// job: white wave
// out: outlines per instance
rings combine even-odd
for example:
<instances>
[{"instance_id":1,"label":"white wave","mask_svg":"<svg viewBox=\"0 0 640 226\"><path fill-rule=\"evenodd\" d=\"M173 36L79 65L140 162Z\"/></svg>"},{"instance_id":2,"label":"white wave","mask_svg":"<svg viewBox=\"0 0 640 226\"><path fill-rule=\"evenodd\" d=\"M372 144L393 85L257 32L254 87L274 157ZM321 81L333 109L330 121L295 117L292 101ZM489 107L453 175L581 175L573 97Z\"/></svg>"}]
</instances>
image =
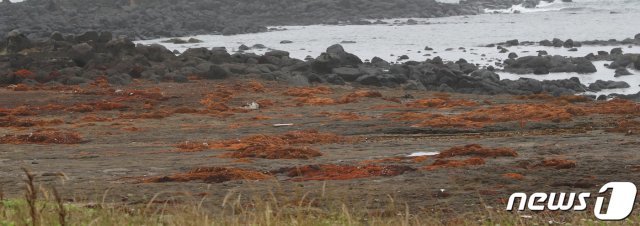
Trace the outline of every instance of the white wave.
<instances>
[{"instance_id":1,"label":"white wave","mask_svg":"<svg viewBox=\"0 0 640 226\"><path fill-rule=\"evenodd\" d=\"M484 12L487 13L501 13L505 14L514 13L527 13L540 12L555 11L559 11L565 9L569 5L565 3L558 0L550 3L545 1L541 1L535 8L526 8L523 4L515 5L509 8L505 9L485 9Z\"/></svg>"}]
</instances>

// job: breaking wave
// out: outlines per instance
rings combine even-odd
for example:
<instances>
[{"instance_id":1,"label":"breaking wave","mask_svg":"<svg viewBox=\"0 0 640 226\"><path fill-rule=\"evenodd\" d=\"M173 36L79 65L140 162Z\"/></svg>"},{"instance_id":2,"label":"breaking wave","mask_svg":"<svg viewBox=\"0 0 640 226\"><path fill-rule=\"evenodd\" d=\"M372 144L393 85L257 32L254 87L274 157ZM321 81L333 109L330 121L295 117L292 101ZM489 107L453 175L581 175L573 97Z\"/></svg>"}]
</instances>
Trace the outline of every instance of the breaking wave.
<instances>
[{"instance_id":1,"label":"breaking wave","mask_svg":"<svg viewBox=\"0 0 640 226\"><path fill-rule=\"evenodd\" d=\"M505 9L484 9L485 13L501 13L505 14L516 13L527 13L540 12L555 11L559 11L564 9L570 7L570 5L559 0L555 2L550 3L545 1L541 1L535 8L526 8L523 4L515 5L509 8Z\"/></svg>"}]
</instances>

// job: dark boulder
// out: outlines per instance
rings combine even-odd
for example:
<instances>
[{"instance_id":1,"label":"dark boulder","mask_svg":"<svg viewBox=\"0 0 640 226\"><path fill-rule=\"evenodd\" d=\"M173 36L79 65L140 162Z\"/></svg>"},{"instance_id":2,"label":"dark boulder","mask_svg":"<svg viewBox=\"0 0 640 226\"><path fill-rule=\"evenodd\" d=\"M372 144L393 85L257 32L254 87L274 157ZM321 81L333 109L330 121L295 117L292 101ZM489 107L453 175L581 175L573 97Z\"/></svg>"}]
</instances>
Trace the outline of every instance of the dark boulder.
<instances>
[{"instance_id":1,"label":"dark boulder","mask_svg":"<svg viewBox=\"0 0 640 226\"><path fill-rule=\"evenodd\" d=\"M243 44L239 46L238 49L238 50L243 51L249 50L251 49L247 46Z\"/></svg>"},{"instance_id":2,"label":"dark boulder","mask_svg":"<svg viewBox=\"0 0 640 226\"><path fill-rule=\"evenodd\" d=\"M557 38L554 38L552 42L553 46L556 47L563 47L564 43L563 41Z\"/></svg>"},{"instance_id":3,"label":"dark boulder","mask_svg":"<svg viewBox=\"0 0 640 226\"><path fill-rule=\"evenodd\" d=\"M84 42L94 42L98 40L99 36L100 36L98 32L94 31L89 31L75 37L75 42L81 43Z\"/></svg>"},{"instance_id":4,"label":"dark boulder","mask_svg":"<svg viewBox=\"0 0 640 226\"><path fill-rule=\"evenodd\" d=\"M357 79L356 82L361 84L363 85L382 86L382 81L380 77L376 75L363 75Z\"/></svg>"},{"instance_id":5,"label":"dark boulder","mask_svg":"<svg viewBox=\"0 0 640 226\"><path fill-rule=\"evenodd\" d=\"M61 33L56 31L57 32L53 32L49 38L51 39L49 40L58 41L64 41L64 37Z\"/></svg>"},{"instance_id":6,"label":"dark boulder","mask_svg":"<svg viewBox=\"0 0 640 226\"><path fill-rule=\"evenodd\" d=\"M110 76L107 79L108 82L113 85L127 85L131 83L132 81L132 77L128 74L127 74L121 73L123 74L118 74Z\"/></svg>"},{"instance_id":7,"label":"dark boulder","mask_svg":"<svg viewBox=\"0 0 640 226\"><path fill-rule=\"evenodd\" d=\"M8 54L9 53L17 53L25 49L31 48L32 47L32 43L25 35L21 33L17 30L13 30L6 35L5 48Z\"/></svg>"},{"instance_id":8,"label":"dark boulder","mask_svg":"<svg viewBox=\"0 0 640 226\"><path fill-rule=\"evenodd\" d=\"M615 74L614 77L619 77L624 76L633 75L630 71L626 69L628 68L620 67L615 70Z\"/></svg>"},{"instance_id":9,"label":"dark boulder","mask_svg":"<svg viewBox=\"0 0 640 226\"><path fill-rule=\"evenodd\" d=\"M471 73L470 76L473 77L478 78L478 79L487 81L497 83L500 81L500 76L494 72L493 71L482 69L484 70L478 70Z\"/></svg>"},{"instance_id":10,"label":"dark boulder","mask_svg":"<svg viewBox=\"0 0 640 226\"><path fill-rule=\"evenodd\" d=\"M201 74L202 77L206 79L224 79L229 77L229 72L224 68L218 65L210 65L209 70L205 73Z\"/></svg>"},{"instance_id":11,"label":"dark boulder","mask_svg":"<svg viewBox=\"0 0 640 226\"><path fill-rule=\"evenodd\" d=\"M373 66L382 68L386 68L390 67L390 63L378 57L373 57L370 62Z\"/></svg>"},{"instance_id":12,"label":"dark boulder","mask_svg":"<svg viewBox=\"0 0 640 226\"><path fill-rule=\"evenodd\" d=\"M198 48L190 48L184 51L180 56L182 58L197 58L205 60L208 60L212 54L210 50L206 48L202 47Z\"/></svg>"},{"instance_id":13,"label":"dark boulder","mask_svg":"<svg viewBox=\"0 0 640 226\"><path fill-rule=\"evenodd\" d=\"M346 83L343 78L337 75L333 74L328 74L330 75L326 75L325 81L331 84L339 85L343 85L346 84Z\"/></svg>"},{"instance_id":14,"label":"dark boulder","mask_svg":"<svg viewBox=\"0 0 640 226\"><path fill-rule=\"evenodd\" d=\"M274 50L267 52L263 55L267 56L271 56L280 58L285 57L289 57L290 55L290 53L286 51L278 50Z\"/></svg>"},{"instance_id":15,"label":"dark boulder","mask_svg":"<svg viewBox=\"0 0 640 226\"><path fill-rule=\"evenodd\" d=\"M563 47L568 48L573 48L574 46L574 41L571 39L566 40L563 44Z\"/></svg>"},{"instance_id":16,"label":"dark boulder","mask_svg":"<svg viewBox=\"0 0 640 226\"><path fill-rule=\"evenodd\" d=\"M340 67L339 68L335 68L333 69L333 73L341 77L343 80L348 81L354 81L359 78L363 74L360 70L356 68Z\"/></svg>"},{"instance_id":17,"label":"dark boulder","mask_svg":"<svg viewBox=\"0 0 640 226\"><path fill-rule=\"evenodd\" d=\"M515 46L519 45L519 40L517 39L512 40L506 41L506 44L510 46Z\"/></svg>"},{"instance_id":18,"label":"dark boulder","mask_svg":"<svg viewBox=\"0 0 640 226\"><path fill-rule=\"evenodd\" d=\"M543 40L538 43L542 46L547 46L549 47L554 45L551 41L547 40Z\"/></svg>"},{"instance_id":19,"label":"dark boulder","mask_svg":"<svg viewBox=\"0 0 640 226\"><path fill-rule=\"evenodd\" d=\"M135 50L135 44L129 39L125 37L118 37L120 38L113 39L105 44L108 51L115 55L126 54L130 53Z\"/></svg>"},{"instance_id":20,"label":"dark boulder","mask_svg":"<svg viewBox=\"0 0 640 226\"><path fill-rule=\"evenodd\" d=\"M573 62L577 66L576 71L578 73L593 73L597 72L597 70L595 66L591 61L584 58L575 58L574 57Z\"/></svg>"},{"instance_id":21,"label":"dark boulder","mask_svg":"<svg viewBox=\"0 0 640 226\"><path fill-rule=\"evenodd\" d=\"M595 66L587 59L582 57L576 58L569 58L557 55L555 56L526 56L515 59L509 59L504 61L505 66L504 70L512 73L523 74L531 73L538 74L547 74L551 72L566 72L589 73L597 72Z\"/></svg>"},{"instance_id":22,"label":"dark boulder","mask_svg":"<svg viewBox=\"0 0 640 226\"><path fill-rule=\"evenodd\" d=\"M631 86L627 83L622 81L607 81L597 80L596 82L589 85L588 88L592 91L600 91L604 89L615 89L624 88L628 88Z\"/></svg>"},{"instance_id":23,"label":"dark boulder","mask_svg":"<svg viewBox=\"0 0 640 226\"><path fill-rule=\"evenodd\" d=\"M510 54L509 52L508 58L510 59L514 59L518 58L518 56L515 52L511 52Z\"/></svg>"},{"instance_id":24,"label":"dark boulder","mask_svg":"<svg viewBox=\"0 0 640 226\"><path fill-rule=\"evenodd\" d=\"M610 52L611 55L621 55L623 52L622 48L613 48Z\"/></svg>"},{"instance_id":25,"label":"dark boulder","mask_svg":"<svg viewBox=\"0 0 640 226\"><path fill-rule=\"evenodd\" d=\"M75 62L77 66L82 67L84 67L93 57L95 53L94 48L90 45L86 43L81 43L73 46L72 47L70 53L71 59Z\"/></svg>"},{"instance_id":26,"label":"dark boulder","mask_svg":"<svg viewBox=\"0 0 640 226\"><path fill-rule=\"evenodd\" d=\"M319 73L332 73L332 69L343 66L357 67L363 63L358 57L352 54L345 51L341 45L336 44L327 48L326 52L323 53L311 62L312 70Z\"/></svg>"}]
</instances>

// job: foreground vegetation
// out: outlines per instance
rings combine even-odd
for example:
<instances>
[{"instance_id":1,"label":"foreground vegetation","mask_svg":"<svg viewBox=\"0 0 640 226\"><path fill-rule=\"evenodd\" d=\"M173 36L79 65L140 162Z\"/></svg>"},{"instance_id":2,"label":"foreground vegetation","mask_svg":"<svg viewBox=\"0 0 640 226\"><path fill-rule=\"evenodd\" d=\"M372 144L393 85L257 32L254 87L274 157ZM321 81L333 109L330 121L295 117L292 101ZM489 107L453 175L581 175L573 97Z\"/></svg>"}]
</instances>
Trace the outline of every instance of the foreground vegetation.
<instances>
[{"instance_id":1,"label":"foreground vegetation","mask_svg":"<svg viewBox=\"0 0 640 226\"><path fill-rule=\"evenodd\" d=\"M513 213L488 207L483 210L461 214L452 213L416 212L409 209L406 205L398 204L391 198L384 210L373 212L345 204L312 205L313 201L302 197L298 203L284 202L274 195L266 198L245 198L238 196L228 195L221 203L218 210L212 211L202 205L207 199L195 200L190 204L172 204L168 202L156 202L156 195L145 204L128 205L110 204L103 201L96 203L65 203L55 188L47 189L35 184L33 175L26 171L25 194L23 198L6 199L0 192L0 225L201 225L548 225L552 224L587 225L600 225L605 223L594 220L588 211L574 214L542 213L535 214L525 213ZM610 223L618 225L635 225L640 220L640 216L636 214L624 221Z\"/></svg>"}]
</instances>

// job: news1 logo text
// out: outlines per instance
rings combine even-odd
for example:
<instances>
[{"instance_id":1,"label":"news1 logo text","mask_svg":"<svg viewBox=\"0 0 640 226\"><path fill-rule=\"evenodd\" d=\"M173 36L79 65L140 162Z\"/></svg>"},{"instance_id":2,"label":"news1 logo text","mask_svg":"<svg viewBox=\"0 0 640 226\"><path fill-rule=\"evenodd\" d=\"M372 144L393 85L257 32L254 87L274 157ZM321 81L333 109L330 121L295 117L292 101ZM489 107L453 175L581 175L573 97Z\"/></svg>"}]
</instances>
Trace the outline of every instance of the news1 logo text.
<instances>
[{"instance_id":1,"label":"news1 logo text","mask_svg":"<svg viewBox=\"0 0 640 226\"><path fill-rule=\"evenodd\" d=\"M594 215L598 220L613 221L624 220L630 215L633 210L636 198L637 190L635 184L628 182L609 182L600 188L598 195L592 197L592 193L534 193L530 195L523 193L514 193L509 198L506 210L511 211L515 208L519 211L523 211L527 209L534 211L541 211L545 210L554 211L585 211L589 205L594 205ZM602 196L610 190L612 195L608 198L608 202L605 206L605 197ZM595 198L595 203L589 202ZM517 200L520 202L515 206Z\"/></svg>"}]
</instances>

